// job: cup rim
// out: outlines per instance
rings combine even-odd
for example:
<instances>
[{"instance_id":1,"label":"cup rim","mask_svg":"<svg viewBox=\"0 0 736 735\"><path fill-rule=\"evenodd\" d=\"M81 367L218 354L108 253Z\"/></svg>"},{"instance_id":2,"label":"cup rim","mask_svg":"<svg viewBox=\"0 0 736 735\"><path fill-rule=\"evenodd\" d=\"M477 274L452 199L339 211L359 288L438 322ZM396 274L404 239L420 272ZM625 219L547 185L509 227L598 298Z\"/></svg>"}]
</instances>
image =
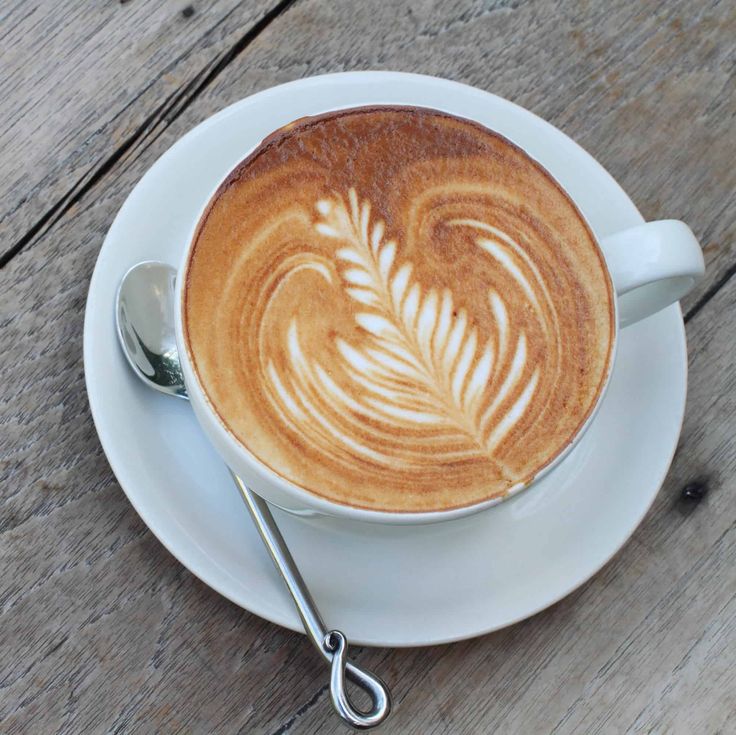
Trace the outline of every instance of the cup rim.
<instances>
[{"instance_id":1,"label":"cup rim","mask_svg":"<svg viewBox=\"0 0 736 735\"><path fill-rule=\"evenodd\" d=\"M175 318L176 338L188 392L199 423L207 422L217 433L226 448L216 445L216 449L230 466L239 462L246 462L252 473L246 481L254 484L253 489L273 504L297 515L306 513L289 507L285 497L313 509L305 512L385 524L427 524L464 517L498 505L531 488L560 465L578 444L596 417L609 386L617 354L620 328L618 299L599 237L567 188L524 146L484 123L466 115L429 105L388 102L366 102L341 106L330 106L314 115L327 114L362 107L416 107L434 110L478 124L518 148L545 172L564 194L573 206L590 233L604 264L612 298L613 312L612 318L613 332L607 367L597 396L586 417L565 445L560 449L525 482L520 482L510 488L502 495L450 508L425 511L398 511L370 509L336 502L320 496L284 477L260 460L227 426L212 403L194 366L189 344L183 329L183 297L192 248L201 223L224 183L236 167L261 145L266 136L244 151L238 160L211 190L193 220L182 256L177 267ZM256 97L294 86L303 86L329 77L360 76L416 78L435 83L439 86L449 85L482 91L464 84L436 77L398 72L364 71L321 75L293 81L267 89L250 97ZM272 493L267 483L275 484L280 492ZM495 98L510 105L517 106L499 96ZM206 406L207 416L201 414L201 406Z\"/></svg>"}]
</instances>

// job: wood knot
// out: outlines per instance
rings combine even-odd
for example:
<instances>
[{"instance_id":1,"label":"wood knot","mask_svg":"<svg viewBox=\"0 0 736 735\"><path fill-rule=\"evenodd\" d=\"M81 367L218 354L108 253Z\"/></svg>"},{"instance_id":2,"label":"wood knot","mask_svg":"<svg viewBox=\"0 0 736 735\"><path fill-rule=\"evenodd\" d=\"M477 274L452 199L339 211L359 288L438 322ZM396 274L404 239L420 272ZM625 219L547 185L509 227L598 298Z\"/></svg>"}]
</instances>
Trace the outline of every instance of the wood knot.
<instances>
[{"instance_id":1,"label":"wood knot","mask_svg":"<svg viewBox=\"0 0 736 735\"><path fill-rule=\"evenodd\" d=\"M704 499L708 492L708 482L704 479L698 479L688 482L682 489L680 495L680 500L687 505L697 505Z\"/></svg>"}]
</instances>

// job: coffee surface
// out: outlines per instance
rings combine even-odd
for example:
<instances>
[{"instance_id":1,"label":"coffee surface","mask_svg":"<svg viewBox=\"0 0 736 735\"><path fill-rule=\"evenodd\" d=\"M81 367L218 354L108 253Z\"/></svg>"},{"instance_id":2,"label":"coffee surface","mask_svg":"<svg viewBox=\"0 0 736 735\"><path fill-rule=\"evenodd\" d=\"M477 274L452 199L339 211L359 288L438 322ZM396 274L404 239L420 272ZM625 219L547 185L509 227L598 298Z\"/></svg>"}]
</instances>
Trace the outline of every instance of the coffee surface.
<instances>
[{"instance_id":1,"label":"coffee surface","mask_svg":"<svg viewBox=\"0 0 736 735\"><path fill-rule=\"evenodd\" d=\"M222 184L201 221L187 267L183 314L189 353L210 402L228 429L256 458L284 478L321 497L362 508L404 512L455 508L497 496L531 479L566 447L590 414L608 375L614 334L612 290L602 257L581 215L552 178L515 145L475 123L421 108L374 107L349 110L299 121L267 138Z\"/></svg>"}]
</instances>

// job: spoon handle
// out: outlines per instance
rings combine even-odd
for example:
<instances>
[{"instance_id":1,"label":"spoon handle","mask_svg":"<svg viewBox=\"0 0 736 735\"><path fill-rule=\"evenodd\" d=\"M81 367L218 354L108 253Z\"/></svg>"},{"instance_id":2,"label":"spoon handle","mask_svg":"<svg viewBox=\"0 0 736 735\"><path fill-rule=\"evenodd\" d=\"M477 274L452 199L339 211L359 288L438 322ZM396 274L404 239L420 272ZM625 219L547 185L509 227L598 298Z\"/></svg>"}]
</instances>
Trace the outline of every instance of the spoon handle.
<instances>
[{"instance_id":1,"label":"spoon handle","mask_svg":"<svg viewBox=\"0 0 736 735\"><path fill-rule=\"evenodd\" d=\"M277 525L267 502L248 488L240 478L231 471L231 475L250 513L256 527L275 565L289 590L308 636L323 658L329 663L331 668L330 685L331 700L339 715L351 726L357 729L368 729L378 725L389 715L391 707L390 694L385 684L372 672L362 670L347 659L347 640L340 631L327 629ZM369 695L372 705L368 712L360 711L352 705L347 695L345 684L345 675Z\"/></svg>"}]
</instances>

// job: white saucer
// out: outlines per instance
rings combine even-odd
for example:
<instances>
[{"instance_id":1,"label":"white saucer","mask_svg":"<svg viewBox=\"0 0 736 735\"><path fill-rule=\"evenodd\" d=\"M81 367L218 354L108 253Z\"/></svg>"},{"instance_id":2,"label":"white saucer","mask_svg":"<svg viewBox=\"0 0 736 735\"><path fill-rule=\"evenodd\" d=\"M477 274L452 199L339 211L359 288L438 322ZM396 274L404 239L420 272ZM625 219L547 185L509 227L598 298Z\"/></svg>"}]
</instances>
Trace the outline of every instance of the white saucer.
<instances>
[{"instance_id":1,"label":"white saucer","mask_svg":"<svg viewBox=\"0 0 736 735\"><path fill-rule=\"evenodd\" d=\"M202 434L187 403L150 392L134 377L121 355L114 332L113 307L115 290L123 273L137 261L154 258L178 264L193 217L217 182L268 133L295 118L336 108L375 103L419 104L447 110L480 121L522 145L557 177L578 203L597 234L602 236L643 221L632 202L600 165L563 134L530 113L496 97L464 85L413 75L371 72L316 77L271 89L242 101L208 119L175 144L146 174L123 205L101 249L90 287L84 331L84 364L91 408L102 445L119 482L142 519L172 554L209 586L255 614L292 629L302 630L294 609L220 460ZM677 305L622 332L611 386L595 423L570 457L538 486L477 516L436 526L390 527L320 519L302 520L277 511L276 518L329 626L341 628L352 642L384 646L427 645L475 636L526 618L563 597L591 577L625 543L649 508L666 474L680 433L686 393L686 350L681 311Z\"/></svg>"}]
</instances>

